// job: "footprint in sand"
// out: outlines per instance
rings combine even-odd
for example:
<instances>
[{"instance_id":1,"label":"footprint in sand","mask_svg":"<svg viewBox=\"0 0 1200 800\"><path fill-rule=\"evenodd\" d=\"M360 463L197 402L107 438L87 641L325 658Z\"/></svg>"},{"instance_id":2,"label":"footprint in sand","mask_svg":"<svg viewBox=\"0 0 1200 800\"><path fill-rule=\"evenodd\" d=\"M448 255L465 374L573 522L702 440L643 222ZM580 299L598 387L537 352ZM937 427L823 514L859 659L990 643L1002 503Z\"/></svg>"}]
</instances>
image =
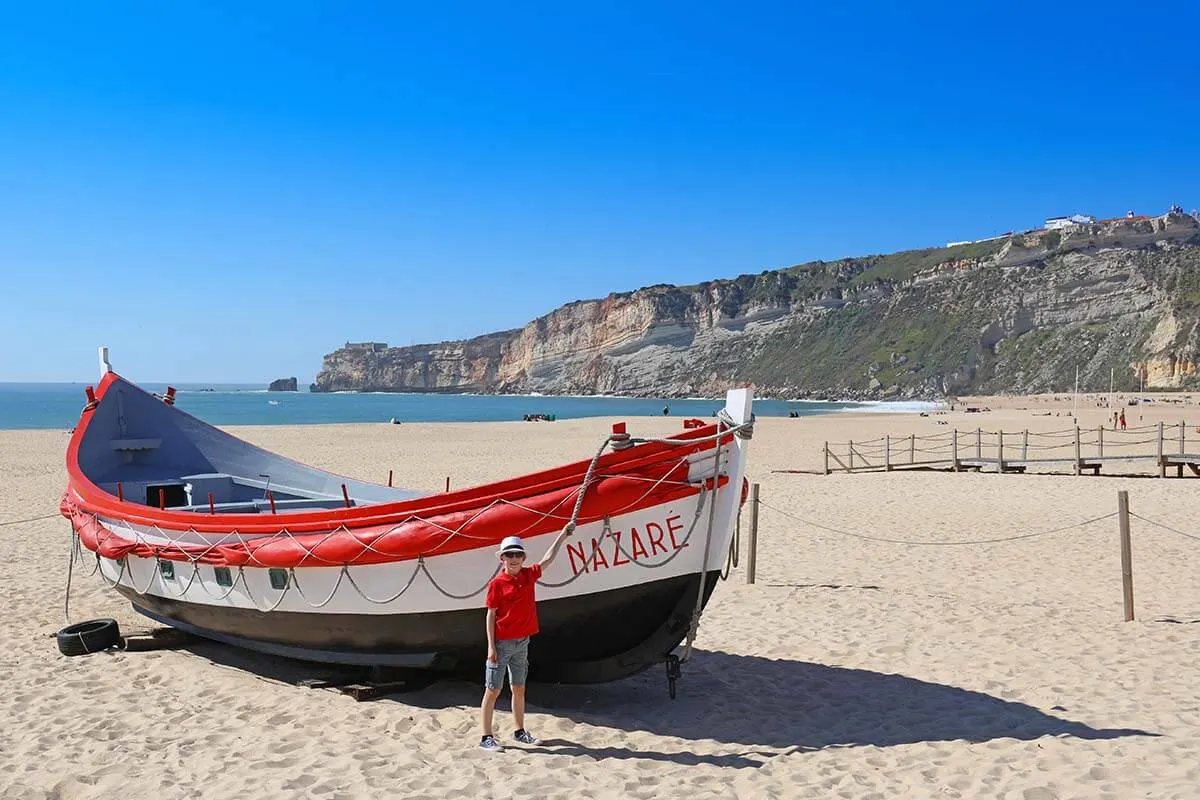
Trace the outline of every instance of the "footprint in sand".
<instances>
[{"instance_id":1,"label":"footprint in sand","mask_svg":"<svg viewBox=\"0 0 1200 800\"><path fill-rule=\"evenodd\" d=\"M276 755L282 755L291 753L304 746L304 742L298 741L278 740L271 743L268 747L269 752Z\"/></svg>"},{"instance_id":2,"label":"footprint in sand","mask_svg":"<svg viewBox=\"0 0 1200 800\"><path fill-rule=\"evenodd\" d=\"M341 791L341 782L327 781L312 787L309 791L309 794L317 796L330 795L338 796Z\"/></svg>"},{"instance_id":3,"label":"footprint in sand","mask_svg":"<svg viewBox=\"0 0 1200 800\"><path fill-rule=\"evenodd\" d=\"M415 721L413 717L407 717L407 718L399 720L389 726L389 733L394 734L399 734L406 733L413 728Z\"/></svg>"},{"instance_id":4,"label":"footprint in sand","mask_svg":"<svg viewBox=\"0 0 1200 800\"><path fill-rule=\"evenodd\" d=\"M315 775L307 774L303 774L283 785L285 790L293 791L306 788L316 783L318 779Z\"/></svg>"}]
</instances>

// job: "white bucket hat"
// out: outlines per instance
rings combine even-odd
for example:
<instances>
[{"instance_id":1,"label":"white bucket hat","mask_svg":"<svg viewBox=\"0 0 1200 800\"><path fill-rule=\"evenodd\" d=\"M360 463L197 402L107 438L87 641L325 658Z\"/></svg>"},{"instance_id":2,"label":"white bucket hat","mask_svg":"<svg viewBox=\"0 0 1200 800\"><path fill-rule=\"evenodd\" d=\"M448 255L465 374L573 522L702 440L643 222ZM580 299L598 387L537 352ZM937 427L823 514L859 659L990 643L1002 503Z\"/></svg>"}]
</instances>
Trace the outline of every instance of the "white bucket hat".
<instances>
[{"instance_id":1,"label":"white bucket hat","mask_svg":"<svg viewBox=\"0 0 1200 800\"><path fill-rule=\"evenodd\" d=\"M525 553L522 539L518 536L509 536L502 540L498 553L503 554L509 552L516 552Z\"/></svg>"}]
</instances>

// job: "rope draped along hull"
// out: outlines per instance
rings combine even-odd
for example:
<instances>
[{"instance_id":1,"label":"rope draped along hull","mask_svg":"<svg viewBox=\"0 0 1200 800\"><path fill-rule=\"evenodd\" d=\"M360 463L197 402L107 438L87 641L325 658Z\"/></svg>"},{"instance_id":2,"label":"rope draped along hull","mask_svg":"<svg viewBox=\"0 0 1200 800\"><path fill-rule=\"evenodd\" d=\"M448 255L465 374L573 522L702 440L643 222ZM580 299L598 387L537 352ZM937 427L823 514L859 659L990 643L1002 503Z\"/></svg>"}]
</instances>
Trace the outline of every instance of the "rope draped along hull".
<instances>
[{"instance_id":1,"label":"rope draped along hull","mask_svg":"<svg viewBox=\"0 0 1200 800\"><path fill-rule=\"evenodd\" d=\"M750 416L750 390L732 391L720 421L665 439L625 443L615 434L616 450L586 461L455 492L428 496L337 476L270 453L217 429L108 372L73 433L67 456L69 481L61 507L95 572L140 612L169 625L243 647L316 661L450 668L476 665L486 649L483 627L485 586L498 569L496 547L505 535L522 535L531 559L539 559L562 526L574 518L577 526L538 586L540 629L531 654L536 679L587 682L617 679L660 661L691 632L728 556L736 514L744 495L744 468Z\"/></svg>"}]
</instances>

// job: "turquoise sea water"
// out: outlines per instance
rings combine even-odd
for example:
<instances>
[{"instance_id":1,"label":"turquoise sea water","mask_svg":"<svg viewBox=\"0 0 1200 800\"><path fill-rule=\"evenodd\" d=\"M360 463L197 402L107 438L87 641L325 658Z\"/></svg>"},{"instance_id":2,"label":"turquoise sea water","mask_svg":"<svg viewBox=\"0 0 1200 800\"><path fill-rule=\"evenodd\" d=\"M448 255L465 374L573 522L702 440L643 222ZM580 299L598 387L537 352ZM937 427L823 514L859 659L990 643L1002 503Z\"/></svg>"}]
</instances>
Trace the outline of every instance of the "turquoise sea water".
<instances>
[{"instance_id":1,"label":"turquoise sea water","mask_svg":"<svg viewBox=\"0 0 1200 800\"><path fill-rule=\"evenodd\" d=\"M282 425L389 421L392 417L405 422L446 421L520 421L525 414L549 414L561 419L598 416L636 416L661 414L665 405L673 416L709 417L723 404L723 400L604 397L516 396L368 393L268 393L259 386L209 384L201 385L177 384L177 405L193 415L215 425ZM84 384L44 383L0 383L0 429L73 428L85 403ZM760 416L787 416L792 410L804 416L844 410L915 411L933 407L927 403L887 403L823 402L755 400L755 413ZM145 390L165 392L165 384L141 384Z\"/></svg>"}]
</instances>

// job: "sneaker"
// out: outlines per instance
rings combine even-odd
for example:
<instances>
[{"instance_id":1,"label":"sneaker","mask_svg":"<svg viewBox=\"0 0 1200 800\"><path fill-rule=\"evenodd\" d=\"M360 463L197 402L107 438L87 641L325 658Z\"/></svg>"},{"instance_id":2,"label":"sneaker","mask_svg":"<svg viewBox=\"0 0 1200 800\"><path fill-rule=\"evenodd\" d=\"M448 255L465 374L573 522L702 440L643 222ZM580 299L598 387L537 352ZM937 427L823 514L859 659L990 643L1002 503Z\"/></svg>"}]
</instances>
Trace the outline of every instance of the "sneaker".
<instances>
[{"instance_id":1,"label":"sneaker","mask_svg":"<svg viewBox=\"0 0 1200 800\"><path fill-rule=\"evenodd\" d=\"M495 738L493 735L486 735L481 737L480 748L490 752L502 752L503 748Z\"/></svg>"},{"instance_id":2,"label":"sneaker","mask_svg":"<svg viewBox=\"0 0 1200 800\"><path fill-rule=\"evenodd\" d=\"M526 730L522 729L515 732L514 737L518 742L529 745L534 745L539 744L539 740Z\"/></svg>"}]
</instances>

